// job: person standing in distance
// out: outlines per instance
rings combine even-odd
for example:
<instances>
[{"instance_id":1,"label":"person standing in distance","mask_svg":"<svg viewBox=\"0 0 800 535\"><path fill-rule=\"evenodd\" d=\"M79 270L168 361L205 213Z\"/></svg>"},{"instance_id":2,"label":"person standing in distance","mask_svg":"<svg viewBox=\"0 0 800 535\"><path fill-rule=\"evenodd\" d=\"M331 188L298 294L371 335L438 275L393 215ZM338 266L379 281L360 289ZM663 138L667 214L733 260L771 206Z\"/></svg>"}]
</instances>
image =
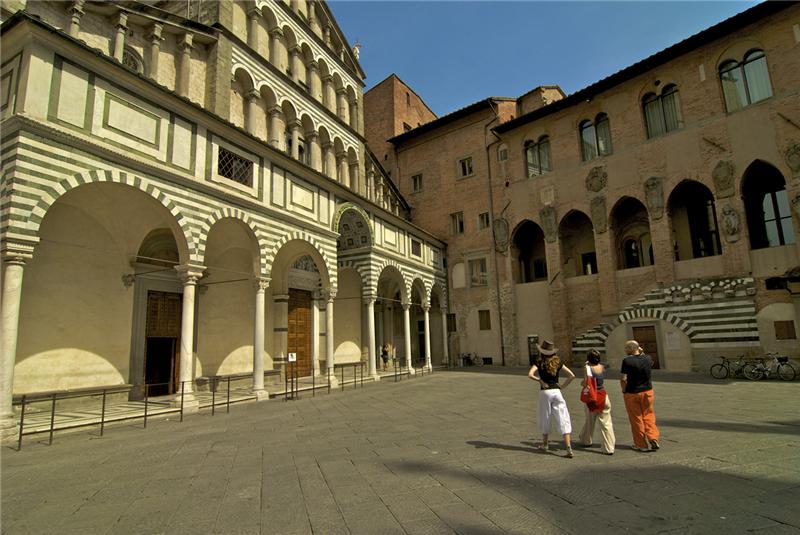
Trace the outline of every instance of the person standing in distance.
<instances>
[{"instance_id":1,"label":"person standing in distance","mask_svg":"<svg viewBox=\"0 0 800 535\"><path fill-rule=\"evenodd\" d=\"M651 379L652 359L643 352L637 341L630 340L625 343L624 348L627 355L623 360L621 368L621 385L624 396L624 400L630 423L634 444L633 449L637 451L654 451L660 448L659 440L660 435L656 422L654 407L654 395Z\"/></svg>"},{"instance_id":2,"label":"person standing in distance","mask_svg":"<svg viewBox=\"0 0 800 535\"><path fill-rule=\"evenodd\" d=\"M531 367L528 377L539 383L540 387L538 411L538 421L542 435L541 450L547 451L549 447L549 437L551 422L555 422L558 433L563 436L566 450L566 457L570 458L574 456L571 444L571 422L568 408L561 392L576 376L569 368L564 366L558 355L558 351L551 341L543 341L542 345L537 345L541 358L538 364ZM563 384L559 384L559 374L562 370L567 377Z\"/></svg>"}]
</instances>

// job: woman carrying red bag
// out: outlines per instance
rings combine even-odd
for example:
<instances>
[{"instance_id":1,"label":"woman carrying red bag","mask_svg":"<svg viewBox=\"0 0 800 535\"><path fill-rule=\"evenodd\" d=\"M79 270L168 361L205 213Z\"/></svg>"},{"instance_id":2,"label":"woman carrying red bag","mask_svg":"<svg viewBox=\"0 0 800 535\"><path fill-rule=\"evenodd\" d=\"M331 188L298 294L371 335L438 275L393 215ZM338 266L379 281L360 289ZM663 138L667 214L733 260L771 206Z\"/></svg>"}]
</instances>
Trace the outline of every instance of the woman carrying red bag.
<instances>
[{"instance_id":1,"label":"woman carrying red bag","mask_svg":"<svg viewBox=\"0 0 800 535\"><path fill-rule=\"evenodd\" d=\"M590 350L587 355L587 361L584 371L584 379L582 384L585 388L591 376L595 381L597 390L600 398L605 397L602 409L598 407L591 411L589 404L585 405L585 423L579 436L583 447L588 447L592 445L595 426L599 422L602 439L602 452L608 455L613 455L615 447L615 438L611 414L611 405L610 400L604 387L605 371L604 365L600 363L600 354L595 350Z\"/></svg>"}]
</instances>

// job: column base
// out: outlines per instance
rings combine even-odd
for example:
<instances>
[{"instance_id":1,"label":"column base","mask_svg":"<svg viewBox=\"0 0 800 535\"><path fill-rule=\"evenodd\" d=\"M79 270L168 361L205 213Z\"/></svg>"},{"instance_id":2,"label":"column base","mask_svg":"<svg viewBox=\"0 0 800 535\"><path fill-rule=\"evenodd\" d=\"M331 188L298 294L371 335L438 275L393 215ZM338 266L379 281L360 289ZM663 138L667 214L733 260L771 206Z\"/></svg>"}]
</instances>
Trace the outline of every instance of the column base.
<instances>
[{"instance_id":1,"label":"column base","mask_svg":"<svg viewBox=\"0 0 800 535\"><path fill-rule=\"evenodd\" d=\"M0 445L9 445L17 442L19 437L19 426L15 419L11 417L0 422Z\"/></svg>"},{"instance_id":2,"label":"column base","mask_svg":"<svg viewBox=\"0 0 800 535\"><path fill-rule=\"evenodd\" d=\"M381 377L376 371L375 373L371 375L371 377L375 382L380 381Z\"/></svg>"},{"instance_id":3,"label":"column base","mask_svg":"<svg viewBox=\"0 0 800 535\"><path fill-rule=\"evenodd\" d=\"M195 396L193 392L185 392L183 395L183 413L197 413L199 410L199 402ZM179 391L175 396L170 405L175 408L181 408L181 394Z\"/></svg>"},{"instance_id":4,"label":"column base","mask_svg":"<svg viewBox=\"0 0 800 535\"><path fill-rule=\"evenodd\" d=\"M340 386L340 384L335 374L331 373L330 378L330 384L332 388L336 388Z\"/></svg>"},{"instance_id":5,"label":"column base","mask_svg":"<svg viewBox=\"0 0 800 535\"><path fill-rule=\"evenodd\" d=\"M264 389L260 389L258 390L253 390L252 392L255 396L257 401L260 401L269 400L269 392Z\"/></svg>"},{"instance_id":6,"label":"column base","mask_svg":"<svg viewBox=\"0 0 800 535\"><path fill-rule=\"evenodd\" d=\"M408 367L406 369L409 375L416 375L416 369L413 367Z\"/></svg>"}]
</instances>

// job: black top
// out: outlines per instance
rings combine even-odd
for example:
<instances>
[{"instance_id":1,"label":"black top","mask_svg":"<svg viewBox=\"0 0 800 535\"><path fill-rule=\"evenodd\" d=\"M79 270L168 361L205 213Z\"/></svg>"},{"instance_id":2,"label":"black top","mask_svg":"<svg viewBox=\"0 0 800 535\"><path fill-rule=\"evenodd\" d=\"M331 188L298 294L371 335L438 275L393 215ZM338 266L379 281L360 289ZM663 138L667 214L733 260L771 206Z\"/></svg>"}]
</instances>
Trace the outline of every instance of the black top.
<instances>
[{"instance_id":1,"label":"black top","mask_svg":"<svg viewBox=\"0 0 800 535\"><path fill-rule=\"evenodd\" d=\"M602 370L600 373L595 373L590 364L589 366L591 370L592 374L596 381L597 390L604 389L604 381L606 369L604 365L600 365Z\"/></svg>"},{"instance_id":2,"label":"black top","mask_svg":"<svg viewBox=\"0 0 800 535\"><path fill-rule=\"evenodd\" d=\"M558 368L555 374L550 374L546 368L544 360L543 358L539 365L539 372L540 378L544 384L540 386L543 389L547 389L558 388L558 376L563 366L563 363L559 362Z\"/></svg>"},{"instance_id":3,"label":"black top","mask_svg":"<svg viewBox=\"0 0 800 535\"><path fill-rule=\"evenodd\" d=\"M651 377L652 363L651 357L643 353L639 355L631 355L624 358L621 368L621 373L626 374L627 378L625 393L641 393L652 389Z\"/></svg>"}]
</instances>

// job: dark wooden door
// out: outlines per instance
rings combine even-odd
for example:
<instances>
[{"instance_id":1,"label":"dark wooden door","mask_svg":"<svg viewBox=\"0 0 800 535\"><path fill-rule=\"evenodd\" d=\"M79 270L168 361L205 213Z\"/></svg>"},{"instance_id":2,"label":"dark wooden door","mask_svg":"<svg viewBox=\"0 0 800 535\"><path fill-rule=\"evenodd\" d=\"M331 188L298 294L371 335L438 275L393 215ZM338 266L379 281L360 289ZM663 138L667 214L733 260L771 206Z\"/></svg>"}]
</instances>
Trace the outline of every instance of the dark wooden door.
<instances>
[{"instance_id":1,"label":"dark wooden door","mask_svg":"<svg viewBox=\"0 0 800 535\"><path fill-rule=\"evenodd\" d=\"M147 305L145 353L145 384L160 384L149 389L149 395L164 395L176 392L179 379L179 356L182 304L182 294L152 291L148 291Z\"/></svg>"},{"instance_id":2,"label":"dark wooden door","mask_svg":"<svg viewBox=\"0 0 800 535\"><path fill-rule=\"evenodd\" d=\"M312 363L311 352L312 317L311 310L311 292L302 290L289 289L288 316L288 352L293 352L297 354L297 360L296 364L299 377L310 376Z\"/></svg>"},{"instance_id":3,"label":"dark wooden door","mask_svg":"<svg viewBox=\"0 0 800 535\"><path fill-rule=\"evenodd\" d=\"M651 357L653 362L653 369L660 369L658 347L655 326L642 326L640 327L633 327L632 331L633 337L639 344L645 353Z\"/></svg>"}]
</instances>

